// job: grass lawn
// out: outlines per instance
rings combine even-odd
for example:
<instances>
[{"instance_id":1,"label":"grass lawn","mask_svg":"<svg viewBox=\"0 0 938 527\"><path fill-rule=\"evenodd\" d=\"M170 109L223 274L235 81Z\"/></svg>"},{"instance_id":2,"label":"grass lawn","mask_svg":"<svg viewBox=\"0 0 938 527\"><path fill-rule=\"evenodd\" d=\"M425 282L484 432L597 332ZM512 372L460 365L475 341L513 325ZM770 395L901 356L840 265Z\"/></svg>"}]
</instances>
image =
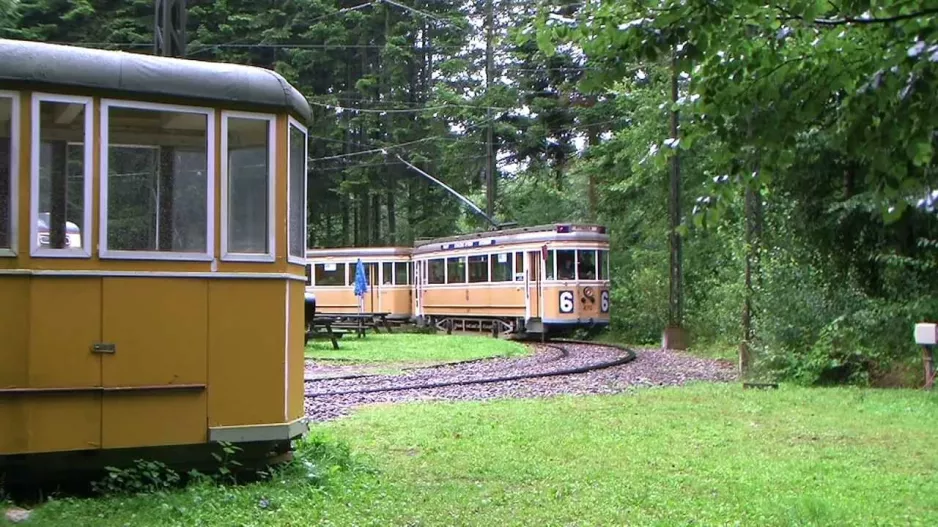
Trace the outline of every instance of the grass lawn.
<instances>
[{"instance_id":1,"label":"grass lawn","mask_svg":"<svg viewBox=\"0 0 938 527\"><path fill-rule=\"evenodd\" d=\"M626 395L487 402L415 404L371 408L339 421L315 427L294 467L272 481L238 487L198 486L166 494L137 497L55 501L37 509L30 524L79 526L164 525L340 525L344 526L515 525L938 525L938 452L935 422L938 417L938 395L899 390L811 389L784 386L776 391L743 390L737 385L700 384L683 388L642 389Z\"/></svg>"},{"instance_id":2,"label":"grass lawn","mask_svg":"<svg viewBox=\"0 0 938 527\"><path fill-rule=\"evenodd\" d=\"M420 334L407 333L387 334L369 333L365 338L357 338L353 334L345 335L339 342L340 349L334 350L330 341L326 340L311 341L306 348L306 357L313 359L363 363L385 362L392 363L413 363L450 362L500 356L515 356L529 353L529 348L517 342L482 336Z\"/></svg>"}]
</instances>

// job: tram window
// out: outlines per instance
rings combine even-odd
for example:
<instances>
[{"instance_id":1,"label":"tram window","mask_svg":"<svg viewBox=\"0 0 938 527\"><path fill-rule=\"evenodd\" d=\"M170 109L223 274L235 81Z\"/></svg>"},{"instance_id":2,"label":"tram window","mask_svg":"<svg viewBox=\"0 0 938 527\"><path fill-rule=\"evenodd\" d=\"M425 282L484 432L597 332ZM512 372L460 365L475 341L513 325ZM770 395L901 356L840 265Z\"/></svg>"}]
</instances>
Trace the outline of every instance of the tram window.
<instances>
[{"instance_id":1,"label":"tram window","mask_svg":"<svg viewBox=\"0 0 938 527\"><path fill-rule=\"evenodd\" d=\"M583 280L596 280L596 250L578 250L578 279Z\"/></svg>"},{"instance_id":2,"label":"tram window","mask_svg":"<svg viewBox=\"0 0 938 527\"><path fill-rule=\"evenodd\" d=\"M194 253L209 254L208 239L209 223L207 203L215 199L208 187L214 176L209 171L209 151L214 147L207 143L212 122L209 111L166 109L159 107L127 107L119 103L104 103L108 131L104 138L107 144L106 170L103 184L107 199L102 203L106 220L102 252L113 251L142 251L160 253Z\"/></svg>"},{"instance_id":3,"label":"tram window","mask_svg":"<svg viewBox=\"0 0 938 527\"><path fill-rule=\"evenodd\" d=\"M451 257L447 259L447 283L466 283L466 267L465 258L461 257Z\"/></svg>"},{"instance_id":4,"label":"tram window","mask_svg":"<svg viewBox=\"0 0 938 527\"><path fill-rule=\"evenodd\" d=\"M288 261L299 260L303 258L308 240L307 225L306 189L307 181L307 131L290 118L288 141L288 168Z\"/></svg>"},{"instance_id":5,"label":"tram window","mask_svg":"<svg viewBox=\"0 0 938 527\"><path fill-rule=\"evenodd\" d=\"M74 99L62 96L51 96L34 98L34 104L38 104L39 142L33 145L33 157L38 159L38 174L33 173L34 181L38 181L38 188L33 189L37 196L38 207L32 210L31 216L37 227L37 239L32 240L31 247L37 251L52 250L75 252L90 257L90 247L87 242L90 223L91 131L90 99Z\"/></svg>"},{"instance_id":6,"label":"tram window","mask_svg":"<svg viewBox=\"0 0 938 527\"><path fill-rule=\"evenodd\" d=\"M409 278L409 272L410 264L407 262L394 262L395 280L396 285L406 285L410 283Z\"/></svg>"},{"instance_id":7,"label":"tram window","mask_svg":"<svg viewBox=\"0 0 938 527\"><path fill-rule=\"evenodd\" d=\"M511 253L498 253L491 256L491 281L496 282L513 281L512 270L513 266Z\"/></svg>"},{"instance_id":8,"label":"tram window","mask_svg":"<svg viewBox=\"0 0 938 527\"><path fill-rule=\"evenodd\" d=\"M12 189L13 175L15 171L13 166L18 153L14 150L13 135L18 124L14 122L14 98L0 95L0 249L10 249L12 244L13 223L12 200L16 198Z\"/></svg>"},{"instance_id":9,"label":"tram window","mask_svg":"<svg viewBox=\"0 0 938 527\"><path fill-rule=\"evenodd\" d=\"M545 265L546 269L546 280L555 280L555 257L554 250L548 250L547 257Z\"/></svg>"},{"instance_id":10,"label":"tram window","mask_svg":"<svg viewBox=\"0 0 938 527\"><path fill-rule=\"evenodd\" d=\"M441 284L445 283L445 261L441 258L436 259L432 259L428 261L428 284Z\"/></svg>"},{"instance_id":11,"label":"tram window","mask_svg":"<svg viewBox=\"0 0 938 527\"><path fill-rule=\"evenodd\" d=\"M382 285L393 285L394 281L394 275L393 270L394 262L382 262Z\"/></svg>"},{"instance_id":12,"label":"tram window","mask_svg":"<svg viewBox=\"0 0 938 527\"><path fill-rule=\"evenodd\" d=\"M318 286L341 286L345 285L346 267L346 263L320 263L315 265L315 284Z\"/></svg>"},{"instance_id":13,"label":"tram window","mask_svg":"<svg viewBox=\"0 0 938 527\"><path fill-rule=\"evenodd\" d=\"M516 274L524 272L524 263L523 252L516 252L514 258L515 262L515 272Z\"/></svg>"},{"instance_id":14,"label":"tram window","mask_svg":"<svg viewBox=\"0 0 938 527\"><path fill-rule=\"evenodd\" d=\"M557 274L558 280L576 280L576 267L575 263L576 259L576 250L556 250L557 270Z\"/></svg>"},{"instance_id":15,"label":"tram window","mask_svg":"<svg viewBox=\"0 0 938 527\"><path fill-rule=\"evenodd\" d=\"M599 280L609 280L609 255L607 250L599 250L598 253L598 260Z\"/></svg>"},{"instance_id":16,"label":"tram window","mask_svg":"<svg viewBox=\"0 0 938 527\"><path fill-rule=\"evenodd\" d=\"M270 255L273 234L271 217L272 177L273 118L225 116L226 153L225 164L225 194L222 198L227 204L227 214L222 220L226 228L225 247L223 253L236 253L256 255Z\"/></svg>"},{"instance_id":17,"label":"tram window","mask_svg":"<svg viewBox=\"0 0 938 527\"><path fill-rule=\"evenodd\" d=\"M311 264L306 264L305 266L306 278L306 285L308 286L312 285L312 268Z\"/></svg>"},{"instance_id":18,"label":"tram window","mask_svg":"<svg viewBox=\"0 0 938 527\"><path fill-rule=\"evenodd\" d=\"M488 262L488 255L476 255L468 257L468 266L469 282L474 283L487 282L488 280L489 267Z\"/></svg>"}]
</instances>

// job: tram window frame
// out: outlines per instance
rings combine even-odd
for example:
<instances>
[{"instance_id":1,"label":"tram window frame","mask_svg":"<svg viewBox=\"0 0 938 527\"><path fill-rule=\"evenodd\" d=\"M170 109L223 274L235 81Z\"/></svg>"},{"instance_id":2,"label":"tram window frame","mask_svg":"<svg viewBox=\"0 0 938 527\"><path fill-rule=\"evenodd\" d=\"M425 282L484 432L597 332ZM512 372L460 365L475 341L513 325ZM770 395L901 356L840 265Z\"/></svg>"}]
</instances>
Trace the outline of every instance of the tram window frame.
<instances>
[{"instance_id":1,"label":"tram window frame","mask_svg":"<svg viewBox=\"0 0 938 527\"><path fill-rule=\"evenodd\" d=\"M599 273L598 278L599 280L608 281L610 274L610 267L609 250L598 250L597 261L597 268Z\"/></svg>"},{"instance_id":2,"label":"tram window frame","mask_svg":"<svg viewBox=\"0 0 938 527\"><path fill-rule=\"evenodd\" d=\"M490 282L496 283L509 282L514 282L514 277L513 273L514 265L514 253L510 252L490 253ZM496 271L496 266L504 270L504 276L496 278L500 273ZM507 261L500 262L498 257L502 256L505 255Z\"/></svg>"},{"instance_id":3,"label":"tram window frame","mask_svg":"<svg viewBox=\"0 0 938 527\"><path fill-rule=\"evenodd\" d=\"M462 256L457 257L446 257L446 284L463 284L467 283L467 271L466 258ZM461 280L457 281L451 278L451 266L453 266L457 269L461 269Z\"/></svg>"},{"instance_id":4,"label":"tram window frame","mask_svg":"<svg viewBox=\"0 0 938 527\"><path fill-rule=\"evenodd\" d=\"M10 100L9 131L9 140L3 142L9 149L6 158L6 165L9 173L6 181L0 180L0 184L8 191L5 206L0 207L0 213L5 213L5 218L0 219L0 229L6 229L0 233L0 257L17 257L19 221L18 213L19 191L20 125L20 96L18 92L0 90L0 101Z\"/></svg>"},{"instance_id":5,"label":"tram window frame","mask_svg":"<svg viewBox=\"0 0 938 527\"><path fill-rule=\"evenodd\" d=\"M555 262L556 270L556 276L558 281L572 281L576 280L577 263L576 258L576 249L558 249L556 252ZM567 269L564 269L561 263L561 256L565 254L570 253L572 257L571 261L573 266L569 270L572 274L566 274Z\"/></svg>"},{"instance_id":6,"label":"tram window frame","mask_svg":"<svg viewBox=\"0 0 938 527\"><path fill-rule=\"evenodd\" d=\"M346 262L318 262L313 264L313 285L320 287L346 287L347 268L348 266ZM325 284L320 281L320 268L324 272L328 272L339 273L339 266L341 266L341 270L338 283L330 284ZM325 266L327 265L336 265L336 271L326 271Z\"/></svg>"},{"instance_id":7,"label":"tram window frame","mask_svg":"<svg viewBox=\"0 0 938 527\"><path fill-rule=\"evenodd\" d=\"M308 240L308 225L306 197L308 196L308 129L291 116L288 120L287 127L287 225L288 229L287 244L287 263L302 264ZM302 189L294 184L294 148L292 131L295 127L303 136L301 159L301 165ZM298 225L293 225L295 220Z\"/></svg>"},{"instance_id":8,"label":"tram window frame","mask_svg":"<svg viewBox=\"0 0 938 527\"><path fill-rule=\"evenodd\" d=\"M547 251L547 258L544 264L545 266L545 279L551 281L555 280L556 274L556 260L554 252L555 250L551 249Z\"/></svg>"},{"instance_id":9,"label":"tram window frame","mask_svg":"<svg viewBox=\"0 0 938 527\"><path fill-rule=\"evenodd\" d=\"M468 276L468 283L485 283L489 282L489 275L490 271L488 254L467 255L467 263L466 267ZM477 272L481 268L482 272L480 277L478 272L475 273L477 279L473 279L474 274L473 270L474 266ZM473 261L474 257L477 261Z\"/></svg>"},{"instance_id":10,"label":"tram window frame","mask_svg":"<svg viewBox=\"0 0 938 527\"><path fill-rule=\"evenodd\" d=\"M577 280L586 280L591 281L598 280L597 275L598 277L597 267L598 263L597 252L595 249L577 249L576 264L576 270ZM585 253L592 253L592 278L581 276L581 254Z\"/></svg>"},{"instance_id":11,"label":"tram window frame","mask_svg":"<svg viewBox=\"0 0 938 527\"><path fill-rule=\"evenodd\" d=\"M427 260L427 270L426 274L427 284L432 285L441 285L446 283L446 258L432 258ZM436 277L439 277L439 281L436 281Z\"/></svg>"},{"instance_id":12,"label":"tram window frame","mask_svg":"<svg viewBox=\"0 0 938 527\"><path fill-rule=\"evenodd\" d=\"M397 261L393 262L394 280L394 285L410 285L411 281L410 268L410 262L403 262Z\"/></svg>"},{"instance_id":13,"label":"tram window frame","mask_svg":"<svg viewBox=\"0 0 938 527\"><path fill-rule=\"evenodd\" d=\"M94 110L93 99L87 96L65 95L50 93L34 93L31 106L32 130L30 149L30 202L29 207L30 239L29 248L30 256L60 258L90 258L92 242L92 179L94 171ZM82 225L78 227L81 238L81 249L43 247L39 240L39 208L42 143L42 125L40 117L40 108L43 102L62 104L77 104L83 106L83 141L66 141L66 158L70 146L80 145L82 154Z\"/></svg>"},{"instance_id":14,"label":"tram window frame","mask_svg":"<svg viewBox=\"0 0 938 527\"><path fill-rule=\"evenodd\" d=\"M93 176L94 108L92 97L44 93L33 93L31 105L31 123L30 210L30 257L80 258L90 258L92 243L92 213L93 193L92 180ZM83 202L81 215L83 224L79 228L81 239L81 249L44 247L40 244L38 228L39 222L40 183L42 135L40 113L40 107L43 102L62 104L75 104L83 106L83 140L66 142L66 157L68 153L68 147L76 144L81 145L82 159L82 181L83 187L81 195Z\"/></svg>"},{"instance_id":15,"label":"tram window frame","mask_svg":"<svg viewBox=\"0 0 938 527\"><path fill-rule=\"evenodd\" d=\"M220 136L221 148L221 260L226 261L274 262L276 255L275 217L276 199L276 167L277 163L276 152L276 116L272 114L249 112L227 111L222 111ZM266 147L267 161L266 250L262 252L235 252L230 250L232 202L231 183L231 156L229 140L230 129L229 120L254 121L266 122L267 130Z\"/></svg>"},{"instance_id":16,"label":"tram window frame","mask_svg":"<svg viewBox=\"0 0 938 527\"><path fill-rule=\"evenodd\" d=\"M216 110L209 107L189 106L114 99L102 99L100 105L101 124L100 145L101 184L99 217L100 223L100 259L156 260L193 261L212 261L214 257L215 237L215 185L217 173L216 158L217 132L215 125ZM201 115L205 120L204 144L205 174L205 247L201 251L115 249L108 247L108 234L111 226L108 219L109 203L109 162L110 148L152 148L159 149L161 145L147 144L110 143L110 108L127 109L137 111ZM198 150L178 146L178 152L184 154L195 152L203 154L201 145ZM155 213L158 217L161 213L158 203Z\"/></svg>"},{"instance_id":17,"label":"tram window frame","mask_svg":"<svg viewBox=\"0 0 938 527\"><path fill-rule=\"evenodd\" d=\"M381 278L380 282L382 286L387 286L394 285L394 262L389 261L381 262Z\"/></svg>"}]
</instances>

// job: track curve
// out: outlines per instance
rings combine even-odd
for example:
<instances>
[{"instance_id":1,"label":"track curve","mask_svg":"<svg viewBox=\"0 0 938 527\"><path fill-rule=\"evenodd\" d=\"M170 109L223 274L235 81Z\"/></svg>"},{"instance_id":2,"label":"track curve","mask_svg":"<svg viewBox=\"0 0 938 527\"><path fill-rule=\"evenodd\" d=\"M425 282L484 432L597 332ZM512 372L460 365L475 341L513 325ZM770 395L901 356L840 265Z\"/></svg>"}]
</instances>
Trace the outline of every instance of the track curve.
<instances>
[{"instance_id":1,"label":"track curve","mask_svg":"<svg viewBox=\"0 0 938 527\"><path fill-rule=\"evenodd\" d=\"M472 377L421 383L409 383L341 390L319 392L315 391L305 393L306 398L412 390L422 390L461 385L472 385L514 381L564 375L572 375L622 365L635 360L636 354L630 349L616 345L598 344L580 341L565 340L544 343L543 346L555 350L560 355L547 362L556 362L571 356L570 349L560 343L585 344L610 348L621 351L625 354L616 358L574 367L562 367L553 370L491 376ZM476 364L488 361L505 360L502 358L477 359L445 364L411 368L412 371L423 371L467 364ZM344 379L380 378L384 381L396 376L368 375L366 376L347 376L343 378L336 377L306 381L307 384Z\"/></svg>"},{"instance_id":2,"label":"track curve","mask_svg":"<svg viewBox=\"0 0 938 527\"><path fill-rule=\"evenodd\" d=\"M305 384L305 414L313 421L325 421L341 417L364 405L420 401L462 401L513 398L536 398L560 395L610 395L636 387L674 386L697 381L724 382L736 379L735 366L729 362L697 357L681 352L657 349L636 349L613 345L571 340L556 340L545 343L533 342L534 354L518 357L486 358L460 363L447 363L421 367L395 375L369 374L335 371L337 376L308 379ZM307 366L311 372L320 368L312 360Z\"/></svg>"}]
</instances>

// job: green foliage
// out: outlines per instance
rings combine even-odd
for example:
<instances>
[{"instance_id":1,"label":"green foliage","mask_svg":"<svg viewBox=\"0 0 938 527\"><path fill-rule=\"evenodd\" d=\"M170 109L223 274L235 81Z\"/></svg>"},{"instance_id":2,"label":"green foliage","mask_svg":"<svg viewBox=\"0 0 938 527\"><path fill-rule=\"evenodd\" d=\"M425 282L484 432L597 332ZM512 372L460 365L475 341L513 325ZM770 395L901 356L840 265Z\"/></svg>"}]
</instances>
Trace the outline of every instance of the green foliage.
<instances>
[{"instance_id":1,"label":"green foliage","mask_svg":"<svg viewBox=\"0 0 938 527\"><path fill-rule=\"evenodd\" d=\"M107 475L103 480L91 483L94 491L103 495L140 494L151 493L169 490L175 487L181 481L178 473L168 467L162 462L138 459L134 461L133 465L127 468L107 467Z\"/></svg>"}]
</instances>

